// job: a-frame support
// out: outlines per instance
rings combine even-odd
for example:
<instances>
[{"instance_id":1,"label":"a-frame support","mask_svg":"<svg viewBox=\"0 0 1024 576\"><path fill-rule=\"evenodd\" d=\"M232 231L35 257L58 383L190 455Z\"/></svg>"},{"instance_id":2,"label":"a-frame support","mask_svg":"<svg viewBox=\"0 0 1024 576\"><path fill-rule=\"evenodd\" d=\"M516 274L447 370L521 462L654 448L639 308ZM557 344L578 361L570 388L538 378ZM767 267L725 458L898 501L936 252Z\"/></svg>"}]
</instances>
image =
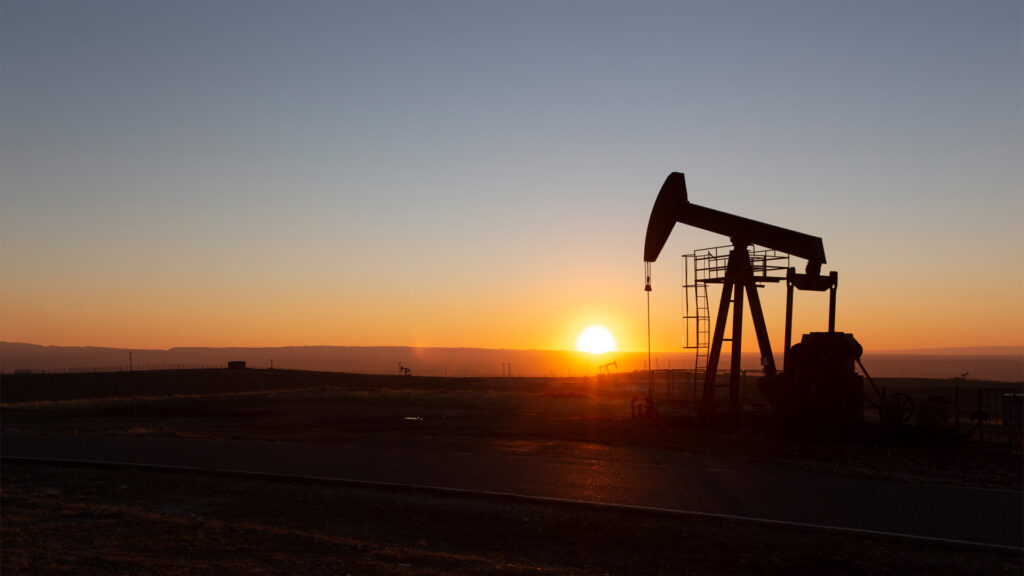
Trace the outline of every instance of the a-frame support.
<instances>
[{"instance_id":1,"label":"a-frame support","mask_svg":"<svg viewBox=\"0 0 1024 576\"><path fill-rule=\"evenodd\" d=\"M739 414L741 373L740 369L744 291L750 304L750 310L766 374L776 374L776 367L770 344L755 280L747 249L747 244L734 241L723 282L722 294L709 353L703 393L700 408L700 416L707 421L714 416L716 378L730 305L733 304L733 321L729 391L729 410L734 422Z\"/></svg>"}]
</instances>

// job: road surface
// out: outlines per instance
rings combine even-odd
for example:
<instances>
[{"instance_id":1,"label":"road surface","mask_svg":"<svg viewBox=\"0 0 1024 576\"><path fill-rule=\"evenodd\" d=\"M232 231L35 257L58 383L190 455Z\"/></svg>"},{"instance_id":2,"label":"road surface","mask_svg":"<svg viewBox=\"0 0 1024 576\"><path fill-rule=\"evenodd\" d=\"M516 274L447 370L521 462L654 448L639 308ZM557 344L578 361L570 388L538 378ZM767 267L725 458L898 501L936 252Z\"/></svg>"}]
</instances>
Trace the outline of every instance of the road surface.
<instances>
[{"instance_id":1,"label":"road surface","mask_svg":"<svg viewBox=\"0 0 1024 576\"><path fill-rule=\"evenodd\" d=\"M553 455L455 451L441 447L435 449L166 438L153 437L3 434L2 457L58 459L196 468L217 471L239 471L433 487L646 507L904 535L1019 548L1024 547L1024 496L1019 492L844 478L804 470L748 463L720 462L704 457L657 450L581 445L578 450Z\"/></svg>"}]
</instances>

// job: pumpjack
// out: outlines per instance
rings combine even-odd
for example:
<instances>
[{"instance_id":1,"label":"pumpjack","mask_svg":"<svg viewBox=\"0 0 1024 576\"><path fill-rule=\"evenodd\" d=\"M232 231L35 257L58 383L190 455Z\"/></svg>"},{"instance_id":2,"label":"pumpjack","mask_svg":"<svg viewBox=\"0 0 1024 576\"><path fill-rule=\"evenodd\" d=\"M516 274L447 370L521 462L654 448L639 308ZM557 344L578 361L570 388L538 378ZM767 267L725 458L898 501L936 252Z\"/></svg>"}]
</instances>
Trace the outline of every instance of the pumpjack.
<instances>
[{"instance_id":1,"label":"pumpjack","mask_svg":"<svg viewBox=\"0 0 1024 576\"><path fill-rule=\"evenodd\" d=\"M703 420L710 422L715 414L715 391L718 368L730 307L732 312L731 361L729 375L729 411L735 421L740 412L741 351L744 299L746 294L765 372L758 380L758 388L771 407L787 421L804 428L811 427L845 434L857 430L863 422L863 377L854 372L854 362L858 362L863 350L851 334L835 331L836 294L839 274L833 271L825 275L820 271L826 259L822 238L689 203L684 174L673 171L665 180L652 209L646 234L644 257L648 272L646 290L650 291L650 265L656 261L677 222L727 236L732 244L724 271L713 280L722 284L721 298L706 363L699 413ZM787 291L783 372L777 370L757 288L760 282L786 280ZM828 331L804 334L799 344L791 345L793 299L794 289L802 291L829 292ZM756 245L806 260L806 267L800 274L795 267L787 268L785 278L770 277L763 266L755 273L758 264L749 251Z\"/></svg>"},{"instance_id":2,"label":"pumpjack","mask_svg":"<svg viewBox=\"0 0 1024 576\"><path fill-rule=\"evenodd\" d=\"M607 376L610 375L610 368L614 367L614 368L618 369L617 361L614 361L598 366L598 375L603 375Z\"/></svg>"}]
</instances>

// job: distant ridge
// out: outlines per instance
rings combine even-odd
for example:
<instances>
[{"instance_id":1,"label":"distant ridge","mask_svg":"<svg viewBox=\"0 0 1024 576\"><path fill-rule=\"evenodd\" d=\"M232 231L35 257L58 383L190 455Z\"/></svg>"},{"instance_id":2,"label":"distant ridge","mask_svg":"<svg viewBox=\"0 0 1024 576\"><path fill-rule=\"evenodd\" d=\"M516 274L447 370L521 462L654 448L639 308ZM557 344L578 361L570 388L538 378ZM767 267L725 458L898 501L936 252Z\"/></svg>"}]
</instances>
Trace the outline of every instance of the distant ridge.
<instances>
[{"instance_id":1,"label":"distant ridge","mask_svg":"<svg viewBox=\"0 0 1024 576\"><path fill-rule=\"evenodd\" d=\"M578 376L596 373L601 364L617 362L617 371L643 370L646 366L646 352L617 352L594 356L577 351L389 346L309 346L213 348L209 347L175 347L166 350L47 346L22 343L0 342L0 367L6 372L17 370L127 369L130 355L134 369L206 366L220 367L232 360L244 360L252 368L290 368L312 370L386 374L399 372L398 363L411 369L414 375L445 376L501 376L509 366L513 374L523 376ZM683 354L656 354L660 366L683 367Z\"/></svg>"},{"instance_id":2,"label":"distant ridge","mask_svg":"<svg viewBox=\"0 0 1024 576\"><path fill-rule=\"evenodd\" d=\"M877 351L876 354L926 355L961 355L965 356L982 355L1005 356L1024 356L1024 345L1020 346L983 346L959 347L904 349Z\"/></svg>"},{"instance_id":3,"label":"distant ridge","mask_svg":"<svg viewBox=\"0 0 1024 576\"><path fill-rule=\"evenodd\" d=\"M647 352L613 352L596 356L574 351L390 346L309 346L213 348L209 347L176 347L165 350L92 347L45 346L25 343L0 342L0 369L7 374L16 370L45 371L94 370L128 370L129 356L135 370L204 367L226 367L228 361L244 360L250 368L277 368L377 374L398 374L400 363L418 376L502 376L509 368L514 376L558 377L595 375L601 365L614 362L613 372L644 371L647 365ZM873 377L955 378L967 374L969 379L1024 382L1024 346L1004 347L933 348L902 351L867 351L862 361ZM652 359L656 369L694 367L694 355L682 351L675 353L655 352ZM741 364L745 370L756 372L761 368L758 353L744 353ZM781 363L781 352L776 350L776 360ZM723 367L728 364L726 352Z\"/></svg>"}]
</instances>

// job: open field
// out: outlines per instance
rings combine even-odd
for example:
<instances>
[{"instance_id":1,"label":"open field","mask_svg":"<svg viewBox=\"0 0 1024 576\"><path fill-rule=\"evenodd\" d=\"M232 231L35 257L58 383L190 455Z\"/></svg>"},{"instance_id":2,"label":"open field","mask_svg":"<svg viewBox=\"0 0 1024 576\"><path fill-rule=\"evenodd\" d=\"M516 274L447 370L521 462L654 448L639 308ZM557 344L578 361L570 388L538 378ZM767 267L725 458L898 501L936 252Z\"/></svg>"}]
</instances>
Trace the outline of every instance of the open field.
<instances>
[{"instance_id":1,"label":"open field","mask_svg":"<svg viewBox=\"0 0 1024 576\"><path fill-rule=\"evenodd\" d=\"M976 442L939 448L892 445L834 444L811 438L792 438L768 428L727 432L704 430L685 417L662 420L657 426L631 420L630 401L647 393L646 378L574 379L452 379L362 375L274 370L186 370L155 372L2 376L0 394L4 431L32 434L70 434L158 436L287 442L356 444L370 442L377 446L428 446L490 451L557 450L564 444L579 443L660 448L750 462L779 463L845 475L983 487L1022 489L1021 454L1013 454L1002 445L980 445ZM924 395L949 386L946 381L882 379L878 382L891 390L921 390Z\"/></svg>"},{"instance_id":2,"label":"open field","mask_svg":"<svg viewBox=\"0 0 1024 576\"><path fill-rule=\"evenodd\" d=\"M124 468L66 466L5 460L3 467L3 573L25 573L240 572L297 573L680 573L1021 573L1020 552L872 535L626 510L404 488ZM737 468L773 467L832 477L1022 490L1022 457L1003 446L978 443L940 447L827 443L813 438L794 439L776 432L770 425L730 432L701 429L682 417L651 424L630 419L630 399L646 394L646 379L449 379L259 370L209 370L96 374L2 376L0 391L3 434L21 437L159 439L246 442L254 446L306 446L392 457L397 454L455 454L482 461L489 457L559 460L615 453L607 463L626 467L658 454L692 455ZM886 382L886 386L923 387L941 382Z\"/></svg>"}]
</instances>

